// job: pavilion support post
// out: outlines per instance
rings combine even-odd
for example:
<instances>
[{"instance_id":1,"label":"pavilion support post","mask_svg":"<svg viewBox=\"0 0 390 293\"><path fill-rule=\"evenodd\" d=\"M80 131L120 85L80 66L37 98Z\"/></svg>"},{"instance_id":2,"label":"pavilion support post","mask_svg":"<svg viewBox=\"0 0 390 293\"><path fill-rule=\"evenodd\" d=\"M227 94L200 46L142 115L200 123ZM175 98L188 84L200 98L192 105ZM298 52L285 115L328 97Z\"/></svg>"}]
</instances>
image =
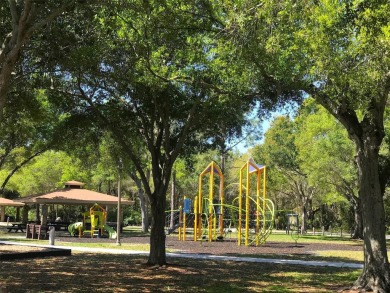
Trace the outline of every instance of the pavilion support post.
<instances>
[{"instance_id":1,"label":"pavilion support post","mask_svg":"<svg viewBox=\"0 0 390 293\"><path fill-rule=\"evenodd\" d=\"M36 222L38 222L40 221L40 204L36 204L35 209L36 207L36 220L35 218Z\"/></svg>"},{"instance_id":2,"label":"pavilion support post","mask_svg":"<svg viewBox=\"0 0 390 293\"><path fill-rule=\"evenodd\" d=\"M0 220L1 222L5 222L5 206L1 206L0 209Z\"/></svg>"},{"instance_id":3,"label":"pavilion support post","mask_svg":"<svg viewBox=\"0 0 390 293\"><path fill-rule=\"evenodd\" d=\"M45 203L43 206L42 204L42 210L41 221L40 219L41 223L42 226L46 226L47 222L48 211L48 207Z\"/></svg>"},{"instance_id":4,"label":"pavilion support post","mask_svg":"<svg viewBox=\"0 0 390 293\"><path fill-rule=\"evenodd\" d=\"M22 223L27 224L28 220L28 214L30 207L27 205L26 204L23 208L22 213Z\"/></svg>"},{"instance_id":5,"label":"pavilion support post","mask_svg":"<svg viewBox=\"0 0 390 293\"><path fill-rule=\"evenodd\" d=\"M48 216L52 214L53 210L53 205L52 204L48 204L47 207L47 213L48 213L46 218L48 218ZM55 220L54 218L53 220ZM46 221L48 221L47 219Z\"/></svg>"},{"instance_id":6,"label":"pavilion support post","mask_svg":"<svg viewBox=\"0 0 390 293\"><path fill-rule=\"evenodd\" d=\"M20 222L20 207L17 207L16 210L16 217L15 221L18 222Z\"/></svg>"}]
</instances>

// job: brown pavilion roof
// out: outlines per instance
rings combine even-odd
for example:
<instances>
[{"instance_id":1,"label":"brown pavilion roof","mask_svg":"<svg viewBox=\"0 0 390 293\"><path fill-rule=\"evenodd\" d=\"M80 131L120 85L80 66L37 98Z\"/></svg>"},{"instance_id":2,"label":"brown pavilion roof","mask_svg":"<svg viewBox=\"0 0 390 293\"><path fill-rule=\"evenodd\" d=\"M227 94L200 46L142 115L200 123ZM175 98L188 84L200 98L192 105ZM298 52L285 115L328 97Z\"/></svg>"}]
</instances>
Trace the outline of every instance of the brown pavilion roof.
<instances>
[{"instance_id":1,"label":"brown pavilion roof","mask_svg":"<svg viewBox=\"0 0 390 293\"><path fill-rule=\"evenodd\" d=\"M66 183L66 186L72 186L75 188L66 188L54 191L49 193L21 198L18 200L27 204L37 203L42 204L92 204L97 203L103 205L116 205L118 201L118 197L105 194L85 189L79 188L83 183L75 181L70 181ZM123 199L121 201L121 205L130 205L135 202Z\"/></svg>"},{"instance_id":2,"label":"brown pavilion roof","mask_svg":"<svg viewBox=\"0 0 390 293\"><path fill-rule=\"evenodd\" d=\"M0 206L24 206L24 203L15 201L13 200L8 199L0 197Z\"/></svg>"},{"instance_id":3,"label":"brown pavilion roof","mask_svg":"<svg viewBox=\"0 0 390 293\"><path fill-rule=\"evenodd\" d=\"M84 185L85 185L85 183L73 180L65 182L65 187L80 187Z\"/></svg>"}]
</instances>

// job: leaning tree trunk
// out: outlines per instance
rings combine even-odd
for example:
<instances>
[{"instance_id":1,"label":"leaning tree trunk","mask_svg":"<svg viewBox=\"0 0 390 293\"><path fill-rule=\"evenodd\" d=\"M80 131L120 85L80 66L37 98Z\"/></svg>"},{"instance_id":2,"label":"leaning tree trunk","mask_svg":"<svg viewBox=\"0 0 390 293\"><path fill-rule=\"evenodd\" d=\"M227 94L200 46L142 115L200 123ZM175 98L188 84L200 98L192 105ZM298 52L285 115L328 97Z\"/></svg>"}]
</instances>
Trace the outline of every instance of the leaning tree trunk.
<instances>
[{"instance_id":1,"label":"leaning tree trunk","mask_svg":"<svg viewBox=\"0 0 390 293\"><path fill-rule=\"evenodd\" d=\"M151 211L152 221L151 225L150 248L150 252L148 260L148 264L153 265L157 264L161 266L166 264L165 238L165 213L166 201L165 194L153 194L151 202Z\"/></svg>"},{"instance_id":2,"label":"leaning tree trunk","mask_svg":"<svg viewBox=\"0 0 390 293\"><path fill-rule=\"evenodd\" d=\"M379 178L378 159L378 154L379 146L375 144L376 138L367 136L362 140L362 144L358 146L357 163L359 171L359 180L360 192L359 192L362 208L364 247L364 265L363 272L355 283L355 287L374 290L374 292L390 292L390 277L385 235L385 213Z\"/></svg>"},{"instance_id":3,"label":"leaning tree trunk","mask_svg":"<svg viewBox=\"0 0 390 293\"><path fill-rule=\"evenodd\" d=\"M139 179L135 173L130 173L130 177L132 178L136 185L138 190L138 197L140 204L141 212L142 228L142 232L148 232L149 226L149 220L147 202L147 198L145 195L144 189L143 188L141 179Z\"/></svg>"},{"instance_id":4,"label":"leaning tree trunk","mask_svg":"<svg viewBox=\"0 0 390 293\"><path fill-rule=\"evenodd\" d=\"M138 195L140 202L141 212L142 228L142 232L148 232L149 228L149 220L148 209L145 195L143 189L142 189L138 191Z\"/></svg>"}]
</instances>

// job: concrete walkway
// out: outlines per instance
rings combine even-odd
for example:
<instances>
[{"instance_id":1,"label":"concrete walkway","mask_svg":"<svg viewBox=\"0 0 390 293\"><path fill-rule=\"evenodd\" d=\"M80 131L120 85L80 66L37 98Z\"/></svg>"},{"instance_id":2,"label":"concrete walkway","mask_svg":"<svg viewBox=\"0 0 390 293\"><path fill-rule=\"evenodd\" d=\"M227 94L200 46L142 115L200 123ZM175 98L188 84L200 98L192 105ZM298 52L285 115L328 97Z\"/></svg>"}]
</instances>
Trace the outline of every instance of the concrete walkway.
<instances>
[{"instance_id":1,"label":"concrete walkway","mask_svg":"<svg viewBox=\"0 0 390 293\"><path fill-rule=\"evenodd\" d=\"M248 257L243 257L229 256L205 254L179 253L166 253L167 257L178 258L184 258L197 259L221 261L249 262L256 263L267 263L280 264L297 265L312 266L331 267L344 268L359 269L364 268L362 264L354 263L319 261L306 261L300 260L280 259L262 258ZM54 245L55 246L24 243L8 241L0 241L0 244L6 244L30 246L49 248L70 249L74 251L86 252L90 253L93 252L98 253L113 254L136 255L147 255L150 253L146 251L127 250L119 249L93 248L89 247L62 246Z\"/></svg>"}]
</instances>

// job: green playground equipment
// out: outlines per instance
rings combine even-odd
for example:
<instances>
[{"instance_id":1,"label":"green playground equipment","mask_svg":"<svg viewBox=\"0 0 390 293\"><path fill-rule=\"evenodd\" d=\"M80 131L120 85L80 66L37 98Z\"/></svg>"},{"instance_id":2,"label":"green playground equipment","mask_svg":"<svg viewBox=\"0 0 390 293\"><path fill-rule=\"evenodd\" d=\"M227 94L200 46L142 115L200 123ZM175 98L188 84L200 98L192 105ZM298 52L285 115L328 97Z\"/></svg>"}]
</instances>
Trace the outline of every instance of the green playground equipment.
<instances>
[{"instance_id":1,"label":"green playground equipment","mask_svg":"<svg viewBox=\"0 0 390 293\"><path fill-rule=\"evenodd\" d=\"M109 238L112 239L116 239L117 237L117 232L115 231L116 230L106 224L104 226L104 230L108 232L109 234Z\"/></svg>"},{"instance_id":2,"label":"green playground equipment","mask_svg":"<svg viewBox=\"0 0 390 293\"><path fill-rule=\"evenodd\" d=\"M83 222L75 222L77 223L73 223L68 226L68 230L71 236L80 236L83 234L84 230Z\"/></svg>"},{"instance_id":3,"label":"green playground equipment","mask_svg":"<svg viewBox=\"0 0 390 293\"><path fill-rule=\"evenodd\" d=\"M88 212L83 212L83 221L74 223L69 225L68 228L69 233L73 236L78 236L80 237L86 234L89 234L91 238L95 237L99 237L103 236L105 231L108 232L110 239L116 239L117 235L116 231L111 227L106 224L107 214L105 209L99 205L95 203Z\"/></svg>"}]
</instances>

